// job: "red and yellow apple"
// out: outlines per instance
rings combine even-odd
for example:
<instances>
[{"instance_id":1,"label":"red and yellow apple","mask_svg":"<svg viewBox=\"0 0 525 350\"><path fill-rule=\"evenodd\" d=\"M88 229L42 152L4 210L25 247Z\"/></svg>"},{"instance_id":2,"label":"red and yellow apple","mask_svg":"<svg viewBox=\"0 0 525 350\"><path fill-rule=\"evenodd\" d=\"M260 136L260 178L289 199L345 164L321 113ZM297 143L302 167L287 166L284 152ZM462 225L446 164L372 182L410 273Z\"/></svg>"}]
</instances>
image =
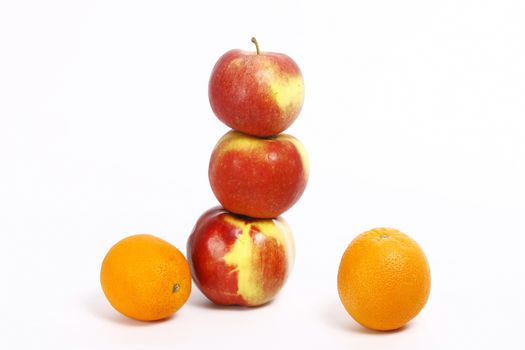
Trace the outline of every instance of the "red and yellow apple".
<instances>
[{"instance_id":1,"label":"red and yellow apple","mask_svg":"<svg viewBox=\"0 0 525 350\"><path fill-rule=\"evenodd\" d=\"M307 183L309 172L309 163L305 149L297 139L289 135L282 134L268 138L260 138L248 135L235 131L230 131L219 140L212 153L209 165L209 178L212 190L223 207L231 212L256 218L273 218L280 215L294 205L303 193Z\"/></svg>"},{"instance_id":2,"label":"red and yellow apple","mask_svg":"<svg viewBox=\"0 0 525 350\"><path fill-rule=\"evenodd\" d=\"M304 84L302 74L296 63L288 56L282 53L260 52L256 40L252 37L252 41L256 44L256 52L243 51L238 49L229 51L219 58L212 71L209 83L209 98L212 109L216 116L229 127L255 136L264 137L279 134L290 126L296 119L302 107L304 98Z\"/></svg>"},{"instance_id":3,"label":"red and yellow apple","mask_svg":"<svg viewBox=\"0 0 525 350\"><path fill-rule=\"evenodd\" d=\"M235 215L219 207L215 207L204 213L197 222L187 242L187 255L194 281L203 294L213 302L222 305L258 306L269 302L282 288L292 267L294 258L294 242L288 225L282 218L270 219L254 219Z\"/></svg>"}]
</instances>

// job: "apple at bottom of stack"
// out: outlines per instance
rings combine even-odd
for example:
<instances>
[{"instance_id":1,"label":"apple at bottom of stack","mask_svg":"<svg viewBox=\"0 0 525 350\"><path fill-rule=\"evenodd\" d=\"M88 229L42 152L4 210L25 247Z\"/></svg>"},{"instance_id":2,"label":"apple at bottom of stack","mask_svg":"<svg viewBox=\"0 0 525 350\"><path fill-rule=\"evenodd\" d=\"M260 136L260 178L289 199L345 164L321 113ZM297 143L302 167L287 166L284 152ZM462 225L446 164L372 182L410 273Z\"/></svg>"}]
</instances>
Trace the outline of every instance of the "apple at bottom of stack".
<instances>
[{"instance_id":1,"label":"apple at bottom of stack","mask_svg":"<svg viewBox=\"0 0 525 350\"><path fill-rule=\"evenodd\" d=\"M225 305L257 306L262 305L272 300L285 284L294 261L295 250L294 243L290 228L284 219L280 217L272 219L256 219L234 214L220 207L215 207L205 212L198 220L188 240L187 247L187 256L195 283L205 296L216 304Z\"/></svg>"}]
</instances>

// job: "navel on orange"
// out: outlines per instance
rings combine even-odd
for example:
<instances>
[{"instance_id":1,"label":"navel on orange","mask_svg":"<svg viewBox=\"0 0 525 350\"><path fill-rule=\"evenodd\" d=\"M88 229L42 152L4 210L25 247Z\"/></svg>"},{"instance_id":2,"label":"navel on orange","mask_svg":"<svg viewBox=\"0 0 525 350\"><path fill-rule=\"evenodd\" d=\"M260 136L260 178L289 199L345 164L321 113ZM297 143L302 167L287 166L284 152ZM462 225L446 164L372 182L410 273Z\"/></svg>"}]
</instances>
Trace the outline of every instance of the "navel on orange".
<instances>
[{"instance_id":1,"label":"navel on orange","mask_svg":"<svg viewBox=\"0 0 525 350\"><path fill-rule=\"evenodd\" d=\"M105 295L113 307L124 315L138 320L147 321L159 320L170 316L183 306L190 294L191 288L191 277L188 262L180 251L169 243L159 238L150 235L142 234L128 237L120 241L111 248L103 261L100 276L101 285Z\"/></svg>"},{"instance_id":2,"label":"navel on orange","mask_svg":"<svg viewBox=\"0 0 525 350\"><path fill-rule=\"evenodd\" d=\"M341 260L338 273L338 290L341 301L349 314L359 323L368 328L376 330L393 330L402 327L418 314L427 302L430 290L430 270L426 257L417 243L408 236L394 229L386 228L378 228L363 233L355 238L346 249Z\"/></svg>"}]
</instances>

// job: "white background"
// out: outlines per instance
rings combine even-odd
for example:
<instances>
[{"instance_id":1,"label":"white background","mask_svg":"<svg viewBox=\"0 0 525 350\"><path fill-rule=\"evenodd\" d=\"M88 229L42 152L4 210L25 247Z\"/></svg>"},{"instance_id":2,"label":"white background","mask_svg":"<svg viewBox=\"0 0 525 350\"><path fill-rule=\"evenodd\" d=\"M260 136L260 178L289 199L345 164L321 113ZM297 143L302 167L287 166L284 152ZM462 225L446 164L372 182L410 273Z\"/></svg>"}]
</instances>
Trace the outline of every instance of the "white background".
<instances>
[{"instance_id":1,"label":"white background","mask_svg":"<svg viewBox=\"0 0 525 350\"><path fill-rule=\"evenodd\" d=\"M0 10L0 346L5 349L197 349L216 348L243 349L294 348L419 349L523 347L525 304L524 213L525 203L525 4L522 0L362 1L343 2L265 1L251 3L244 1L16 1L2 0ZM206 85L213 65L221 54L232 48L252 49L251 36L256 35L263 50L288 53L300 65L307 85L303 112L288 132L299 138L310 152L311 179L301 201L284 215L294 231L297 248L296 265L286 286L274 302L257 310L213 307L195 288L188 303L169 321L142 324L122 317L106 302L99 285L99 268L106 251L121 238L134 233L150 233L168 240L185 252L186 239L200 214L216 204L207 179L208 160L215 143L227 130L210 111ZM374 333L361 328L346 314L337 297L336 276L340 257L349 242L360 232L379 226L394 227L412 236L425 250L432 270L432 289L428 305L408 326L398 332Z\"/></svg>"}]
</instances>

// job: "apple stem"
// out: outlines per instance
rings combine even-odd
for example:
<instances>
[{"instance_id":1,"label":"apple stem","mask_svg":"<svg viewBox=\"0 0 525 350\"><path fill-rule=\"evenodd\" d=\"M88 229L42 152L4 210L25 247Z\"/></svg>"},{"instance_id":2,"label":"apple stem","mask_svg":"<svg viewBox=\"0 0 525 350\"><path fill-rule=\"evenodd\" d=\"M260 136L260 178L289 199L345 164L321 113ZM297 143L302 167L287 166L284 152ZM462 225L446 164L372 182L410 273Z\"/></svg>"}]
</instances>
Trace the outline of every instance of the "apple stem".
<instances>
[{"instance_id":1,"label":"apple stem","mask_svg":"<svg viewBox=\"0 0 525 350\"><path fill-rule=\"evenodd\" d=\"M251 40L251 42L255 44L256 48L256 54L259 55L260 53L259 45L255 37L252 37Z\"/></svg>"}]
</instances>

